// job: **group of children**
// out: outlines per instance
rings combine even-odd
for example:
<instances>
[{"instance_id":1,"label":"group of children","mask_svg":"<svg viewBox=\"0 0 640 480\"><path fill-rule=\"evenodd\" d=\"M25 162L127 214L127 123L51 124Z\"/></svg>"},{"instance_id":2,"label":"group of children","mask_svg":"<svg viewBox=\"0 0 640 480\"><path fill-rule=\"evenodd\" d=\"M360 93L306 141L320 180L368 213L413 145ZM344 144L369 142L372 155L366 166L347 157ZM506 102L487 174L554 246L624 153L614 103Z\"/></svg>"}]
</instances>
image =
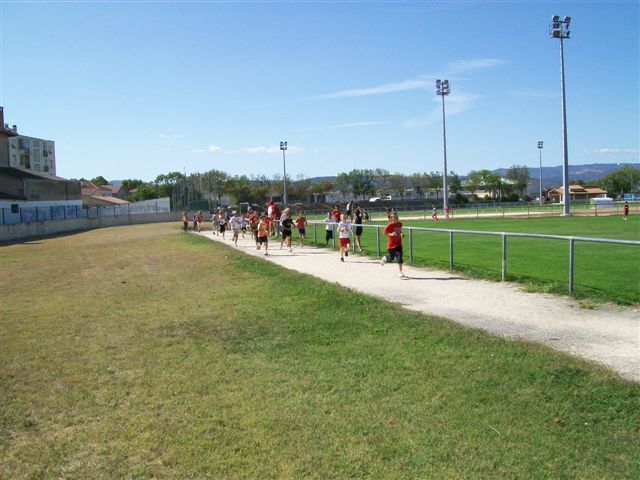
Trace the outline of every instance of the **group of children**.
<instances>
[{"instance_id":1,"label":"group of children","mask_svg":"<svg viewBox=\"0 0 640 480\"><path fill-rule=\"evenodd\" d=\"M252 210L249 215L249 224L252 237L255 241L257 250L261 250L264 244L264 254L268 256L269 234L281 237L280 249L287 247L290 253L292 251L292 232L294 225L298 230L300 241L300 247L304 247L304 242L306 235L306 229L307 221L302 210L298 211L298 216L294 221L289 208L285 208L283 212L277 217L273 216L273 210L269 216L269 209L261 215L258 211Z\"/></svg>"},{"instance_id":2,"label":"group of children","mask_svg":"<svg viewBox=\"0 0 640 480\"><path fill-rule=\"evenodd\" d=\"M250 208L246 216L234 210L230 212L221 209L213 211L211 218L213 233L225 239L226 230L232 230L232 240L236 247L240 236L244 237L248 226L252 238L255 242L257 250L261 250L264 244L264 254L268 256L269 235L281 236L280 248L288 248L292 253L292 233L294 226L298 229L300 241L300 248L304 246L307 221L302 210L298 211L295 221L292 216L289 208L285 208L282 213L269 209L262 213ZM325 219L326 243L333 239L334 225L338 233L338 239L340 254L340 261L344 262L351 248L351 235L353 234L358 252L362 251L361 242L363 213L358 207L353 211L341 214L337 204L333 211L329 211ZM402 272L403 262L402 240L404 236L397 212L389 211L389 222L385 227L383 233L388 239L388 253L381 261L381 265L397 260L399 267L399 274L402 279L408 278ZM194 216L193 230L199 232L203 218L202 212L198 211ZM188 230L189 214L185 211L182 216L184 232ZM352 227L352 221L356 228ZM273 216L277 213L278 217Z\"/></svg>"}]
</instances>

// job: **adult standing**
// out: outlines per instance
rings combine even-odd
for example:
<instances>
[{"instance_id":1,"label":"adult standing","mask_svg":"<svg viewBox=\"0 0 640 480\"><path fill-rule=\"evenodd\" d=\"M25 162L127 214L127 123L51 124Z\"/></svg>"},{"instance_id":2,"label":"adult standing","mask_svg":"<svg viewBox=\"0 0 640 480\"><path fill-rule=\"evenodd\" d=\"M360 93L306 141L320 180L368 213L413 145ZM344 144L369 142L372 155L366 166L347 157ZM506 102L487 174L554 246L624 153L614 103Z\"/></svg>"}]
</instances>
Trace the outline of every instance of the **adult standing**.
<instances>
[{"instance_id":1,"label":"adult standing","mask_svg":"<svg viewBox=\"0 0 640 480\"><path fill-rule=\"evenodd\" d=\"M363 232L363 226L362 228L363 218L360 208L356 207L355 214L355 241L358 252L362 252L361 243L361 236Z\"/></svg>"}]
</instances>

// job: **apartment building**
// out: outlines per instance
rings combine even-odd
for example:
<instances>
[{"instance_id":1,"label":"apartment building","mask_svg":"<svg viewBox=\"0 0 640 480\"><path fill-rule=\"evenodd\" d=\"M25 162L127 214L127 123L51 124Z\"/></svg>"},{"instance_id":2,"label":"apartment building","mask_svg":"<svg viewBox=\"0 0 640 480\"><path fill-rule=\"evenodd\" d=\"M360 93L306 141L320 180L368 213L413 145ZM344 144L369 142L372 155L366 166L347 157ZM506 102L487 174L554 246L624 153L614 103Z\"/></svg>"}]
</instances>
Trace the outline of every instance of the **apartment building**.
<instances>
[{"instance_id":1,"label":"apartment building","mask_svg":"<svg viewBox=\"0 0 640 480\"><path fill-rule=\"evenodd\" d=\"M20 135L18 135L9 139L9 162L11 167L25 169L34 172L43 173L56 176L55 149L55 141Z\"/></svg>"}]
</instances>

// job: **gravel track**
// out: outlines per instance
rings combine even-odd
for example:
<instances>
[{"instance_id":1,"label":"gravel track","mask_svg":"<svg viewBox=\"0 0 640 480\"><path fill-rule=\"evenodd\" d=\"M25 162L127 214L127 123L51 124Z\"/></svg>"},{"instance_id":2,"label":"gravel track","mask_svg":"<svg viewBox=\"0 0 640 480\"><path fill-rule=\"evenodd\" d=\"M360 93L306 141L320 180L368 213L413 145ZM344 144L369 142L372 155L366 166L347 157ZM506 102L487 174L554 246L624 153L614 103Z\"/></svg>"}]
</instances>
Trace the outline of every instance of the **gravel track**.
<instances>
[{"instance_id":1,"label":"gravel track","mask_svg":"<svg viewBox=\"0 0 640 480\"><path fill-rule=\"evenodd\" d=\"M237 250L250 255L258 256L289 269L308 274L365 293L398 303L408 309L446 318L468 327L478 328L505 338L534 341L602 364L617 372L625 379L640 382L640 312L638 308L603 305L593 309L583 309L574 298L543 294L525 293L514 283L477 280L443 271L404 266L407 279L399 279L397 264L380 265L379 259L352 254L341 263L337 252L327 249L314 247L294 248L292 252L280 248L280 240L270 240L269 256L258 250L247 234L245 239L239 240ZM224 241L210 231L199 234L210 239L221 242L235 249L229 235Z\"/></svg>"}]
</instances>

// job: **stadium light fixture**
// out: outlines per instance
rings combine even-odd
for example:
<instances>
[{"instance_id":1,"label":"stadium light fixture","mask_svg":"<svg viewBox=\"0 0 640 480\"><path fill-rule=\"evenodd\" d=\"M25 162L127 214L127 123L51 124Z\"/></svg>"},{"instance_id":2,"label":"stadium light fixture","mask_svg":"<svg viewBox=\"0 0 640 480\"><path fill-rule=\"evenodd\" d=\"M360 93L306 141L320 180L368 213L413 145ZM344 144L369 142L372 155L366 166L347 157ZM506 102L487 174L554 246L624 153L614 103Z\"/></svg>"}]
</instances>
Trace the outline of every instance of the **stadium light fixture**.
<instances>
[{"instance_id":1,"label":"stadium light fixture","mask_svg":"<svg viewBox=\"0 0 640 480\"><path fill-rule=\"evenodd\" d=\"M447 166L446 141L445 107L444 97L450 93L450 85L448 80L444 80L436 79L436 94L442 97L442 115L443 137L443 151L444 163L443 186L443 209L448 212L448 182L447 177L448 173Z\"/></svg>"},{"instance_id":2,"label":"stadium light fixture","mask_svg":"<svg viewBox=\"0 0 640 480\"><path fill-rule=\"evenodd\" d=\"M287 191L287 187L286 180L287 182L286 173L286 163L285 152L287 149L287 142L285 141L281 141L280 144L280 150L282 150L283 154L283 167L284 171L283 182L283 199L284 207L286 208L288 204Z\"/></svg>"},{"instance_id":3,"label":"stadium light fixture","mask_svg":"<svg viewBox=\"0 0 640 480\"><path fill-rule=\"evenodd\" d=\"M541 157L543 146L543 141L538 141L538 145L537 146L539 150L539 201L540 205L543 205L542 188L542 168Z\"/></svg>"},{"instance_id":4,"label":"stadium light fixture","mask_svg":"<svg viewBox=\"0 0 640 480\"><path fill-rule=\"evenodd\" d=\"M563 40L570 37L570 28L571 17L566 16L561 20L558 15L554 15L549 30L551 38L555 38L560 40L560 55L561 77L562 116L563 144L563 215L570 215L570 210L568 162L568 150L567 137L566 114L565 82L564 67L564 61Z\"/></svg>"}]
</instances>

